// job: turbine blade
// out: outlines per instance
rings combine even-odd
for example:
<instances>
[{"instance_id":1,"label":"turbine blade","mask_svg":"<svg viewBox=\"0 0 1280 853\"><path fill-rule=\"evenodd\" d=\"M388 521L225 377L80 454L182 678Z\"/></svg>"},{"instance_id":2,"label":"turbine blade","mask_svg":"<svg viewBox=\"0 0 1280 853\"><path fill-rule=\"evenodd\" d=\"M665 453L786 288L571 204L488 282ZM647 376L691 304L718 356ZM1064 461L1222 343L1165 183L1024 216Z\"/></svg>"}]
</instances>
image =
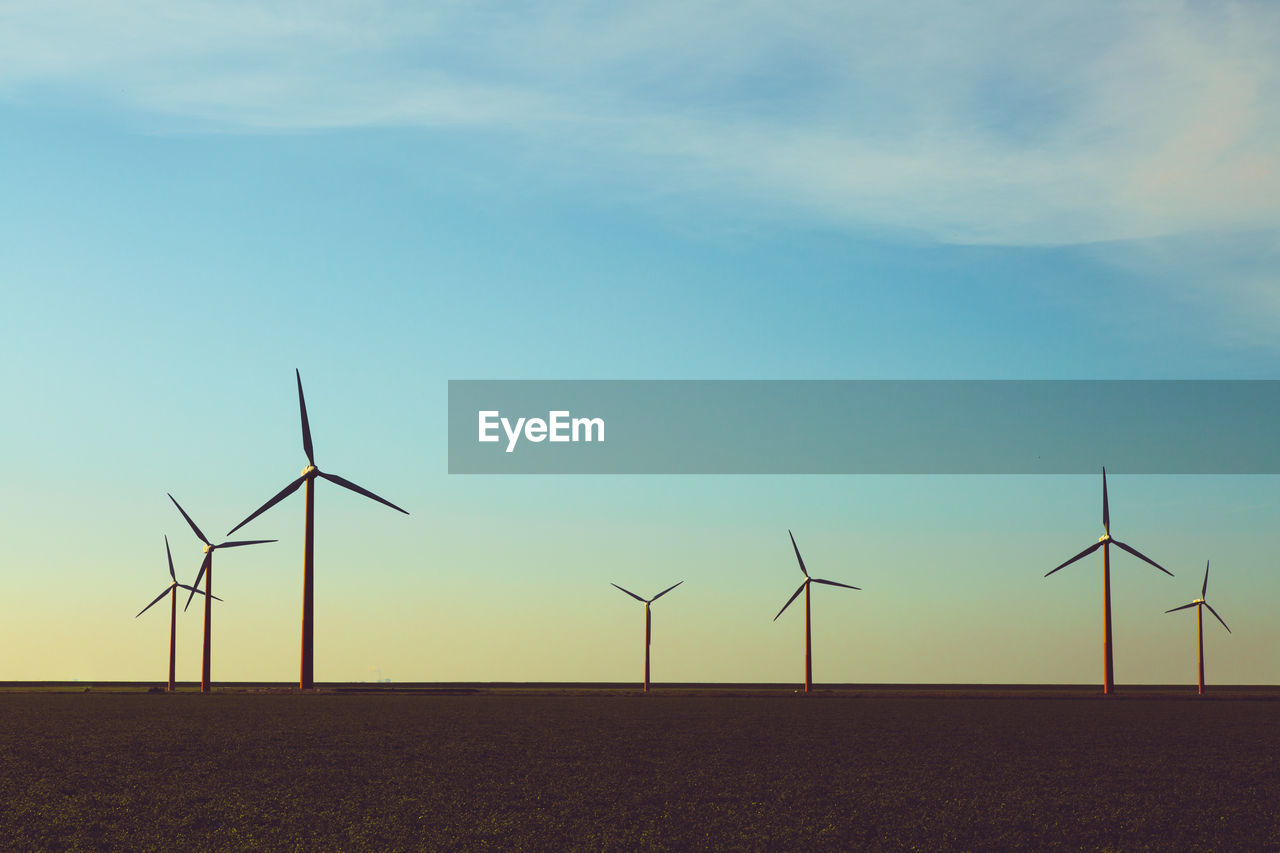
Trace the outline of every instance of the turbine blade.
<instances>
[{"instance_id":1,"label":"turbine blade","mask_svg":"<svg viewBox=\"0 0 1280 853\"><path fill-rule=\"evenodd\" d=\"M291 483L233 528L226 535L230 535L276 504L295 491L306 479L306 475L303 475Z\"/></svg>"},{"instance_id":2,"label":"turbine blade","mask_svg":"<svg viewBox=\"0 0 1280 853\"><path fill-rule=\"evenodd\" d=\"M240 546L271 543L279 540L245 540L243 541L231 541L222 543L217 546L219 548L235 547Z\"/></svg>"},{"instance_id":3,"label":"turbine blade","mask_svg":"<svg viewBox=\"0 0 1280 853\"><path fill-rule=\"evenodd\" d=\"M616 584L611 584L628 595L643 603L647 603L644 599L632 592L621 587Z\"/></svg>"},{"instance_id":4,"label":"turbine blade","mask_svg":"<svg viewBox=\"0 0 1280 853\"><path fill-rule=\"evenodd\" d=\"M1220 615L1214 609L1208 602L1204 602L1205 605L1210 611L1227 630L1231 634L1231 629L1227 625Z\"/></svg>"},{"instance_id":5,"label":"turbine blade","mask_svg":"<svg viewBox=\"0 0 1280 853\"><path fill-rule=\"evenodd\" d=\"M193 587L178 583L177 586L191 591L198 594L205 595L207 594L203 591ZM224 601L219 597L215 595L209 597L216 601Z\"/></svg>"},{"instance_id":6,"label":"turbine blade","mask_svg":"<svg viewBox=\"0 0 1280 853\"><path fill-rule=\"evenodd\" d=\"M812 581L823 584L856 590L860 590L861 588L838 582L823 579L813 578Z\"/></svg>"},{"instance_id":7,"label":"turbine blade","mask_svg":"<svg viewBox=\"0 0 1280 853\"><path fill-rule=\"evenodd\" d=\"M313 448L308 419L300 376L300 372L295 367L299 400L304 451L310 465L314 466Z\"/></svg>"},{"instance_id":8,"label":"turbine blade","mask_svg":"<svg viewBox=\"0 0 1280 853\"><path fill-rule=\"evenodd\" d=\"M806 587L809 582L808 579L800 585L800 586L792 596L791 596L783 607L774 618L775 622L789 606Z\"/></svg>"},{"instance_id":9,"label":"turbine blade","mask_svg":"<svg viewBox=\"0 0 1280 853\"><path fill-rule=\"evenodd\" d=\"M680 581L668 588L659 593L653 597L650 601L655 601L678 586L684 582Z\"/></svg>"},{"instance_id":10,"label":"turbine blade","mask_svg":"<svg viewBox=\"0 0 1280 853\"><path fill-rule=\"evenodd\" d=\"M1169 613L1189 608L1196 606L1195 602L1187 604L1173 608L1164 612Z\"/></svg>"},{"instance_id":11,"label":"turbine blade","mask_svg":"<svg viewBox=\"0 0 1280 853\"><path fill-rule=\"evenodd\" d=\"M1169 571L1153 560L1139 552L1135 549L1118 540L1112 539L1111 543L1117 546L1133 555L1138 557L1158 569L1172 577L1173 573Z\"/></svg>"},{"instance_id":12,"label":"turbine blade","mask_svg":"<svg viewBox=\"0 0 1280 853\"><path fill-rule=\"evenodd\" d=\"M1207 580L1209 572L1209 562L1207 559L1206 563L1206 567L1202 589L1201 598L1203 599L1207 592Z\"/></svg>"},{"instance_id":13,"label":"turbine blade","mask_svg":"<svg viewBox=\"0 0 1280 853\"><path fill-rule=\"evenodd\" d=\"M212 545L209 541L190 517L175 499L169 494L170 499L179 510L190 526L193 531L202 542L207 545Z\"/></svg>"},{"instance_id":14,"label":"turbine blade","mask_svg":"<svg viewBox=\"0 0 1280 853\"><path fill-rule=\"evenodd\" d=\"M1059 565L1045 574L1046 577L1089 554L1101 547L1102 542L1097 542Z\"/></svg>"},{"instance_id":15,"label":"turbine blade","mask_svg":"<svg viewBox=\"0 0 1280 853\"><path fill-rule=\"evenodd\" d=\"M651 611L646 607L646 644L651 646Z\"/></svg>"},{"instance_id":16,"label":"turbine blade","mask_svg":"<svg viewBox=\"0 0 1280 853\"><path fill-rule=\"evenodd\" d=\"M1109 513L1105 466L1102 470L1103 482L1103 522L1104 530L1109 536Z\"/></svg>"},{"instance_id":17,"label":"turbine blade","mask_svg":"<svg viewBox=\"0 0 1280 853\"><path fill-rule=\"evenodd\" d=\"M405 514L409 514L407 511L381 497L337 475L321 472L317 472L320 476L357 493L377 501Z\"/></svg>"},{"instance_id":18,"label":"turbine blade","mask_svg":"<svg viewBox=\"0 0 1280 853\"><path fill-rule=\"evenodd\" d=\"M196 591L194 587L198 587L200 581L211 562L212 552L208 552L205 556L192 587L188 587L192 590L187 602L184 606L184 612L189 606Z\"/></svg>"},{"instance_id":19,"label":"turbine blade","mask_svg":"<svg viewBox=\"0 0 1280 853\"><path fill-rule=\"evenodd\" d=\"M788 530L798 562L802 572L807 579L809 577L808 573L793 536L790 530Z\"/></svg>"},{"instance_id":20,"label":"turbine blade","mask_svg":"<svg viewBox=\"0 0 1280 853\"><path fill-rule=\"evenodd\" d=\"M167 535L165 535L166 552L168 560L168 569L172 579L176 584L176 576L174 571L174 567L170 549L167 539Z\"/></svg>"},{"instance_id":21,"label":"turbine blade","mask_svg":"<svg viewBox=\"0 0 1280 853\"><path fill-rule=\"evenodd\" d=\"M153 606L173 591L173 586L171 585L138 613L135 617L136 618L144 613Z\"/></svg>"}]
</instances>

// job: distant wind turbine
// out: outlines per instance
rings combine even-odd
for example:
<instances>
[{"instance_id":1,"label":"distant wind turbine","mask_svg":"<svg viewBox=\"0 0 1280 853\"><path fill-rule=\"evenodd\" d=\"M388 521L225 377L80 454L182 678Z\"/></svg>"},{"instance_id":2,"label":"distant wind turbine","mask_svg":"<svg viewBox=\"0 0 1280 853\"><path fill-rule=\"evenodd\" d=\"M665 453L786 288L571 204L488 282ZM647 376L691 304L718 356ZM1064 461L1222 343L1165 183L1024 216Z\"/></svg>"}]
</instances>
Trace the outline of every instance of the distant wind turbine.
<instances>
[{"instance_id":1,"label":"distant wind turbine","mask_svg":"<svg viewBox=\"0 0 1280 853\"><path fill-rule=\"evenodd\" d=\"M171 619L169 647L168 691L172 693L175 689L176 628L176 600L178 588L190 590L194 594L200 591L194 587L179 583L176 579L171 553L166 534L165 541L169 573L171 577L171 584L158 596L138 613L135 618L140 616L167 595L171 597Z\"/></svg>"},{"instance_id":2,"label":"distant wind turbine","mask_svg":"<svg viewBox=\"0 0 1280 853\"><path fill-rule=\"evenodd\" d=\"M306 482L303 569L303 605L300 676L299 686L301 690L314 689L314 524L314 482L316 477L321 477L345 488L386 505L405 514L409 512L373 493L339 476L321 471L315 466L312 442L299 370L295 369L300 409L303 447L308 463L301 475L232 529L230 535L297 490L302 483Z\"/></svg>"},{"instance_id":3,"label":"distant wind turbine","mask_svg":"<svg viewBox=\"0 0 1280 853\"><path fill-rule=\"evenodd\" d=\"M810 691L812 682L811 635L810 584L817 583L856 590L861 590L857 587L829 580L810 577L808 573L792 534L788 531L801 570L805 577L801 585L786 603L774 618L775 622L803 590L806 601L805 632L805 684L804 688L806 693Z\"/></svg>"},{"instance_id":4,"label":"distant wind turbine","mask_svg":"<svg viewBox=\"0 0 1280 853\"><path fill-rule=\"evenodd\" d=\"M650 683L650 651L651 623L650 604L684 582L680 581L649 599L645 599L616 584L611 584L628 595L645 604L645 632L644 655L644 674L643 691L648 692Z\"/></svg>"},{"instance_id":5,"label":"distant wind turbine","mask_svg":"<svg viewBox=\"0 0 1280 853\"><path fill-rule=\"evenodd\" d=\"M1109 555L1109 545L1113 544L1125 551L1139 558L1172 577L1172 573L1156 562L1128 545L1111 537L1109 531L1109 513L1105 466L1102 470L1103 482L1103 510L1102 515L1104 535L1095 543L1046 573L1045 578L1101 547L1103 556L1104 649L1104 676L1103 689L1105 695L1114 692L1113 646L1111 610Z\"/></svg>"},{"instance_id":6,"label":"distant wind turbine","mask_svg":"<svg viewBox=\"0 0 1280 853\"><path fill-rule=\"evenodd\" d=\"M1206 600L1207 586L1207 580L1209 572L1209 562L1207 559L1205 573L1202 588L1201 597L1188 604L1171 609L1165 612L1170 613L1192 607L1197 607L1198 657L1198 694L1202 695L1205 690L1203 640L1202 608L1206 606L1230 634L1230 629L1222 618Z\"/></svg>"},{"instance_id":7,"label":"distant wind turbine","mask_svg":"<svg viewBox=\"0 0 1280 853\"><path fill-rule=\"evenodd\" d=\"M170 498L198 538L204 545L203 551L205 555L193 586L198 587L202 576L205 580L205 590L204 629L202 661L201 692L208 693L211 688L211 611L212 563L213 553L216 549L274 542L278 540L263 540L229 541L215 545L209 541L191 518L170 493ZM186 610L195 594L193 589L184 608Z\"/></svg>"}]
</instances>

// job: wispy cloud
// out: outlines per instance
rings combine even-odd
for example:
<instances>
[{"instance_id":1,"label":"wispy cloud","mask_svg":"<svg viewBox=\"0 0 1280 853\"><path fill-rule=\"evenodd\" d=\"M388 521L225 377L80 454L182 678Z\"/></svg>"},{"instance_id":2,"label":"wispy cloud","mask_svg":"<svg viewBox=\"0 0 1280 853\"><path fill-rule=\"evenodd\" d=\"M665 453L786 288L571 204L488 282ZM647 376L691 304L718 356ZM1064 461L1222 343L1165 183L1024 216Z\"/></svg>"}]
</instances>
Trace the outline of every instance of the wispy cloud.
<instances>
[{"instance_id":1,"label":"wispy cloud","mask_svg":"<svg viewBox=\"0 0 1280 853\"><path fill-rule=\"evenodd\" d=\"M696 192L855 226L906 229L941 241L1004 244L1061 244L1153 238L1189 232L1274 229L1280 219L1280 7L1265 3L1179 4L957 4L736 3L570 4L443 3L425 11L410 3L42 2L0 6L0 93L19 100L52 91L88 94L182 127L252 132L396 125L503 130L571 154L576 164L631 172L672 192Z\"/></svg>"},{"instance_id":2,"label":"wispy cloud","mask_svg":"<svg viewBox=\"0 0 1280 853\"><path fill-rule=\"evenodd\" d=\"M1162 301L1182 307L1196 319L1192 329L1200 334L1210 334L1234 348L1262 352L1275 350L1280 317L1280 230L1254 232L1185 234L1174 237L1097 244L1087 248L1091 254L1112 267L1127 272L1134 279L1157 291ZM1271 376L1268 359L1264 368Z\"/></svg>"}]
</instances>

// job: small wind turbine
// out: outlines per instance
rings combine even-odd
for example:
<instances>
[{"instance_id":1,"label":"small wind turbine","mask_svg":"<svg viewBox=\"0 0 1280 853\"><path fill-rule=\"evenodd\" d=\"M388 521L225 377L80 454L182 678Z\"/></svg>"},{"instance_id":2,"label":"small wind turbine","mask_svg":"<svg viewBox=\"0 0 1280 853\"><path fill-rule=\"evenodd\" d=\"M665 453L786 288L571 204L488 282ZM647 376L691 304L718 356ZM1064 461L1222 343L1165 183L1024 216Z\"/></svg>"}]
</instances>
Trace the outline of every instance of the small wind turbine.
<instances>
[{"instance_id":1,"label":"small wind turbine","mask_svg":"<svg viewBox=\"0 0 1280 853\"><path fill-rule=\"evenodd\" d=\"M811 637L810 584L817 583L856 590L861 588L833 581L810 577L808 573L792 534L788 531L793 545L800 569L806 578L800 586L774 618L775 622L803 590L806 600L805 633L805 693L809 692L812 684Z\"/></svg>"},{"instance_id":2,"label":"small wind turbine","mask_svg":"<svg viewBox=\"0 0 1280 853\"><path fill-rule=\"evenodd\" d=\"M169 573L171 577L171 584L158 596L134 617L140 616L167 595L171 596L171 619L169 649L168 692L173 692L175 688L176 627L176 600L178 588L191 590L193 594L200 591L194 587L177 582L170 550L166 534L165 541Z\"/></svg>"},{"instance_id":3,"label":"small wind turbine","mask_svg":"<svg viewBox=\"0 0 1280 853\"><path fill-rule=\"evenodd\" d=\"M1046 573L1046 577L1100 548L1103 556L1104 650L1104 678L1103 689L1105 695L1114 692L1113 648L1111 610L1109 558L1109 545L1113 544L1125 551L1139 558L1172 577L1172 573L1156 562L1128 545L1111 537L1109 531L1109 514L1105 467L1102 469L1103 483L1103 518L1104 535L1095 543Z\"/></svg>"},{"instance_id":4,"label":"small wind turbine","mask_svg":"<svg viewBox=\"0 0 1280 853\"><path fill-rule=\"evenodd\" d=\"M278 540L263 540L229 541L214 545L205 536L200 529L170 493L170 498L200 541L204 543L203 551L205 556L193 585L198 587L202 576L205 580L205 590L204 630L202 662L201 693L208 693L211 688L211 611L212 561L213 553L216 549L274 542ZM196 590L192 589L187 602L184 606L185 611L193 598Z\"/></svg>"},{"instance_id":5,"label":"small wind turbine","mask_svg":"<svg viewBox=\"0 0 1280 853\"><path fill-rule=\"evenodd\" d=\"M339 476L321 471L315 466L312 442L299 370L295 369L299 401L304 452L309 463L301 475L232 529L230 535L291 494L305 481L305 506L303 572L303 603L300 677L299 686L301 690L314 689L314 524L314 480L320 477L407 514L406 510Z\"/></svg>"},{"instance_id":6,"label":"small wind turbine","mask_svg":"<svg viewBox=\"0 0 1280 853\"><path fill-rule=\"evenodd\" d=\"M644 674L643 691L647 693L650 683L650 651L651 623L650 604L684 582L680 581L649 599L645 599L616 584L611 584L628 595L645 604L645 632L644 655Z\"/></svg>"},{"instance_id":7,"label":"small wind turbine","mask_svg":"<svg viewBox=\"0 0 1280 853\"><path fill-rule=\"evenodd\" d=\"M1165 612L1169 613L1192 607L1197 607L1198 657L1198 694L1202 695L1205 690L1203 640L1202 608L1206 606L1230 634L1230 629L1222 618L1206 600L1207 586L1207 581L1209 570L1209 563L1207 559L1205 574L1202 588L1201 597L1188 604L1177 607Z\"/></svg>"}]
</instances>

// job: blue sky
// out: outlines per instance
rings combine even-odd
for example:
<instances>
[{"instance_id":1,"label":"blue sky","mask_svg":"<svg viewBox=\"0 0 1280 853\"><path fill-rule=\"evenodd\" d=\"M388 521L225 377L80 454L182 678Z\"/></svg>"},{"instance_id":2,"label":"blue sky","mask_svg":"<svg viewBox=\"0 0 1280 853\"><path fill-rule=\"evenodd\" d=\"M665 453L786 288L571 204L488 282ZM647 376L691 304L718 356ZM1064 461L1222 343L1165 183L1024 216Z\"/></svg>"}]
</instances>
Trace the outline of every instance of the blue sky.
<instances>
[{"instance_id":1,"label":"blue sky","mask_svg":"<svg viewBox=\"0 0 1280 853\"><path fill-rule=\"evenodd\" d=\"M646 594L686 581L654 608L656 680L787 681L800 674L801 619L769 621L799 580L785 531L791 527L815 572L865 588L815 594L815 676L822 681L1095 682L1098 678L1099 564L1040 576L1100 534L1097 477L451 477L446 474L446 381L452 378L1277 378L1280 361L1280 96L1280 13L1270 4L1101 4L1029 11L1024 5L656 4L628 11L605 4L311 4L16 2L0 8L0 366L4 379L0 679L153 679L164 675L164 616L132 616L164 586L163 533L192 576L201 554L164 493L172 492L207 532L227 530L302 470L292 369L302 369L319 463L411 510L409 517L323 486L318 499L317 679L624 680L638 676L642 609L608 583ZM1208 633L1210 681L1277 681L1275 477L1112 477L1113 530L1176 572L1176 580L1116 558L1117 681L1178 682L1195 679L1192 617L1162 612L1195 596L1206 557L1215 562L1209 597L1237 633ZM302 505L296 496L245 529L280 543L218 554L214 678L293 680L296 676ZM193 610L180 624L179 677L197 678L200 623Z\"/></svg>"}]
</instances>

